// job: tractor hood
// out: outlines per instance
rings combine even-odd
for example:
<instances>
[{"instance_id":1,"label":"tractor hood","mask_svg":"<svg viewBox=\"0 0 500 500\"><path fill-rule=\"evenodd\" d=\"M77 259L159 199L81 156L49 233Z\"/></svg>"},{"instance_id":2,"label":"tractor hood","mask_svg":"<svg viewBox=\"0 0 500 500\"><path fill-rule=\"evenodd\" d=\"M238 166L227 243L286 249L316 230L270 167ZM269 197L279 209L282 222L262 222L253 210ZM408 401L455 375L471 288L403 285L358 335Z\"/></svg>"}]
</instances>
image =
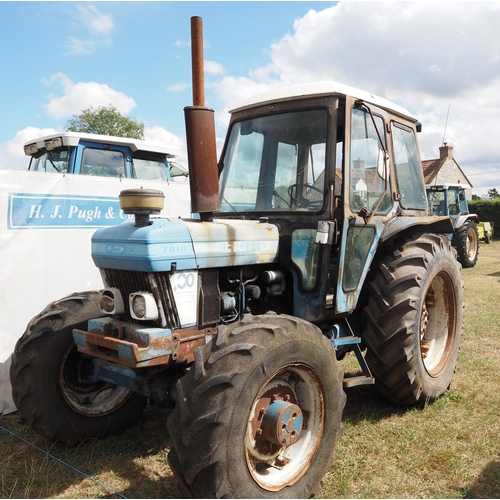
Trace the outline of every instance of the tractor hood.
<instances>
[{"instance_id":1,"label":"tractor hood","mask_svg":"<svg viewBox=\"0 0 500 500\"><path fill-rule=\"evenodd\" d=\"M136 227L133 221L119 225L98 230L92 237L92 257L97 267L101 268L130 270L146 272L163 272L167 271L240 266L275 262L277 257L279 236L277 226L257 221L231 220L215 220L211 222L177 219L157 218L151 220L151 225L144 227Z\"/></svg>"}]
</instances>

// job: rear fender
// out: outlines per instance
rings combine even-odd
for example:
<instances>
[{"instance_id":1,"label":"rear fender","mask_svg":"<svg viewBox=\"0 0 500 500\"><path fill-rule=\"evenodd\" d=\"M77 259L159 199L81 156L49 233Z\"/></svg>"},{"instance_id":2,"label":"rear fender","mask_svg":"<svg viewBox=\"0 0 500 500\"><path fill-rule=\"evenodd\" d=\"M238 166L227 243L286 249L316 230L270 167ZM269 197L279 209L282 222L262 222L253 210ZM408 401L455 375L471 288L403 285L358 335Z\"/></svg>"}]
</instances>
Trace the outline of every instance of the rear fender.
<instances>
[{"instance_id":1,"label":"rear fender","mask_svg":"<svg viewBox=\"0 0 500 500\"><path fill-rule=\"evenodd\" d=\"M466 215L460 215L457 219L455 229L462 227L462 225L470 220L475 221L473 222L479 223L479 219L477 215L475 214L468 214Z\"/></svg>"},{"instance_id":2,"label":"rear fender","mask_svg":"<svg viewBox=\"0 0 500 500\"><path fill-rule=\"evenodd\" d=\"M454 232L453 222L449 216L425 216L423 217L397 217L393 219L387 224L381 237L381 242L383 242L410 228L415 229L420 228L421 231L427 233L433 233L450 234Z\"/></svg>"}]
</instances>

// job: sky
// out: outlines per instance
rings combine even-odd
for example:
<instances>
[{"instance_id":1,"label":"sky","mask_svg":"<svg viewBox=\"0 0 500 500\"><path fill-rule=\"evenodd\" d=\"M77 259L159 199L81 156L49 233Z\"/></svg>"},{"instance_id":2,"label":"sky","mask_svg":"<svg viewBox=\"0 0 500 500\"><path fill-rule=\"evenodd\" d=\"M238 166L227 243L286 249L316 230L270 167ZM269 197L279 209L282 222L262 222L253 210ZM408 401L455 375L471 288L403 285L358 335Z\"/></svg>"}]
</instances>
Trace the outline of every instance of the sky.
<instances>
[{"instance_id":1,"label":"sky","mask_svg":"<svg viewBox=\"0 0 500 500\"><path fill-rule=\"evenodd\" d=\"M407 108L424 126L419 138L422 160L439 158L439 147L445 142L454 147L454 157L474 186L473 193L484 197L489 189L500 187L500 1L416 1L345 1L339 2L317 1L211 1L19 2L0 2L0 68L0 168L26 169L28 163L21 145L39 135L63 130L69 118L87 108L113 105L124 115L144 123L146 140L180 148L179 162L187 164L183 108L192 104L190 37L190 16L203 17L206 105L215 110L217 142L220 152L229 120L229 111L247 98L262 91L307 82L333 80L371 92Z\"/></svg>"}]
</instances>

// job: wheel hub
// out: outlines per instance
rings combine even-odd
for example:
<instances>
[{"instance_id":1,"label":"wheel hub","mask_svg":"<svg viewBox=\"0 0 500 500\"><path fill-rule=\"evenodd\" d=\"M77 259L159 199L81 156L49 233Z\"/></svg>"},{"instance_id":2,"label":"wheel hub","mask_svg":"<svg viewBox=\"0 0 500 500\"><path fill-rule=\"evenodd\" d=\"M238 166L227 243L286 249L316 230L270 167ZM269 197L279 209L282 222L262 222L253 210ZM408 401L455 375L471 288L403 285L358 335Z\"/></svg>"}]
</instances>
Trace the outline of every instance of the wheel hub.
<instances>
[{"instance_id":1,"label":"wheel hub","mask_svg":"<svg viewBox=\"0 0 500 500\"><path fill-rule=\"evenodd\" d=\"M294 443L299 439L302 428L303 420L302 410L296 405L289 402L279 400L270 404L263 418L261 429L262 431L262 436L272 443L282 446L289 446Z\"/></svg>"},{"instance_id":2,"label":"wheel hub","mask_svg":"<svg viewBox=\"0 0 500 500\"><path fill-rule=\"evenodd\" d=\"M259 486L269 491L279 491L285 487L294 484L308 469L310 461L319 447L323 433L324 419L324 397L320 380L312 369L304 365L299 364L286 366L267 381L255 399L248 420L245 443L246 447L246 458L250 473Z\"/></svg>"}]
</instances>

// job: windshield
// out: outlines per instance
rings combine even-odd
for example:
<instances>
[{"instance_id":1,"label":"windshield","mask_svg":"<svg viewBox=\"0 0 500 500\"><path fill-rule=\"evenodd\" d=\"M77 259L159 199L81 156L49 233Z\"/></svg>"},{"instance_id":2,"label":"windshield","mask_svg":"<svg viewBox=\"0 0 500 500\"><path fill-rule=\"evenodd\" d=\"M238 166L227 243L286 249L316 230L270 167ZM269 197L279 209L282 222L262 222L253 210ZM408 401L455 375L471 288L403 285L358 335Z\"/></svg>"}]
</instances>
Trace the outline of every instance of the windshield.
<instances>
[{"instance_id":1,"label":"windshield","mask_svg":"<svg viewBox=\"0 0 500 500\"><path fill-rule=\"evenodd\" d=\"M447 210L445 198L445 191L427 191L428 201L428 210L431 215L438 215L440 216L447 215Z\"/></svg>"},{"instance_id":2,"label":"windshield","mask_svg":"<svg viewBox=\"0 0 500 500\"><path fill-rule=\"evenodd\" d=\"M29 170L36 171L64 173L68 173L69 159L69 152L67 147L63 149L55 149L51 151L42 150L40 153L32 157Z\"/></svg>"},{"instance_id":3,"label":"windshield","mask_svg":"<svg viewBox=\"0 0 500 500\"><path fill-rule=\"evenodd\" d=\"M254 118L234 123L232 127L224 156L221 163L222 168L220 177L221 195L221 212L260 211L318 211L323 207L324 197L324 178L327 132L327 113L325 109L310 109Z\"/></svg>"}]
</instances>

